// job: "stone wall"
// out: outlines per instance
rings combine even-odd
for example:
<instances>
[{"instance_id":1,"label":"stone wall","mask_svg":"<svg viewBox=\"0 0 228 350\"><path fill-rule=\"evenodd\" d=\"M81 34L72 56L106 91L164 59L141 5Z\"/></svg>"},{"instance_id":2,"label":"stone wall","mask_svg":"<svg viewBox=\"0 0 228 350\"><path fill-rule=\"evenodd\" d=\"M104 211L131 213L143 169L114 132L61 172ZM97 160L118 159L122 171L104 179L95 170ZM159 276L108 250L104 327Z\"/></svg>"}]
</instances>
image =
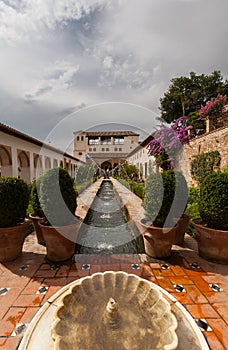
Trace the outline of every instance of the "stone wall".
<instances>
[{"instance_id":1,"label":"stone wall","mask_svg":"<svg viewBox=\"0 0 228 350\"><path fill-rule=\"evenodd\" d=\"M184 174L189 185L195 184L191 177L190 170L190 164L192 159L197 155L201 153L205 153L211 151L219 151L221 156L221 169L228 165L228 127L227 126L217 129L206 134L201 135L191 140L189 144L185 144L179 157L179 162L178 167Z\"/></svg>"}]
</instances>

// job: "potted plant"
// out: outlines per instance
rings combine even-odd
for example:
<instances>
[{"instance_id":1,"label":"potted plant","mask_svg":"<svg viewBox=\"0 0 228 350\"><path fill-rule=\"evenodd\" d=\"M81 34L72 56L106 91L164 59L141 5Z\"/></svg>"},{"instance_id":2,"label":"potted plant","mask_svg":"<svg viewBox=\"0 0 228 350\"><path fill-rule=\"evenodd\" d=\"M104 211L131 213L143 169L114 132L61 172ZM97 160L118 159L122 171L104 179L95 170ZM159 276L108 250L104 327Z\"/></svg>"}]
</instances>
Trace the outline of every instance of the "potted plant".
<instances>
[{"instance_id":1,"label":"potted plant","mask_svg":"<svg viewBox=\"0 0 228 350\"><path fill-rule=\"evenodd\" d=\"M145 212L145 218L138 222L138 228L143 236L146 254L156 258L165 258L170 255L173 242L175 238L177 226L174 220L177 211L175 208L175 203L176 172L169 170L161 173L152 173L146 181L145 190L145 196L143 201L143 205Z\"/></svg>"},{"instance_id":2,"label":"potted plant","mask_svg":"<svg viewBox=\"0 0 228 350\"><path fill-rule=\"evenodd\" d=\"M194 219L192 221L195 231L198 244L199 255L208 260L220 263L228 263L228 173L214 172L207 176L200 187L199 208L200 218Z\"/></svg>"},{"instance_id":3,"label":"potted plant","mask_svg":"<svg viewBox=\"0 0 228 350\"><path fill-rule=\"evenodd\" d=\"M72 257L75 250L75 244L80 224L80 220L75 215L77 203L76 202L76 192L73 185L73 180L70 176L67 171L61 168L53 168L44 175L42 176L38 190L39 198L42 210L43 210L45 219L40 221L39 224L41 226L44 239L46 243L47 251L47 258L52 261L63 261Z\"/></svg>"},{"instance_id":4,"label":"potted plant","mask_svg":"<svg viewBox=\"0 0 228 350\"><path fill-rule=\"evenodd\" d=\"M5 177L0 179L0 261L3 262L10 261L15 259L21 254L24 241L27 233L28 227L28 221L25 220L26 215L26 211L29 203L29 191L27 183L23 180L15 177Z\"/></svg>"},{"instance_id":5,"label":"potted plant","mask_svg":"<svg viewBox=\"0 0 228 350\"><path fill-rule=\"evenodd\" d=\"M33 182L33 184L31 190L30 201L32 208L33 212L29 214L30 219L32 220L33 224L36 234L38 243L45 246L46 245L45 242L42 232L41 228L38 223L38 221L42 219L44 216L44 214L40 204L38 192L39 190L41 179L41 178L38 179Z\"/></svg>"},{"instance_id":6,"label":"potted plant","mask_svg":"<svg viewBox=\"0 0 228 350\"><path fill-rule=\"evenodd\" d=\"M175 190L175 195L173 205L174 219L177 223L177 226L176 233L173 244L178 245L184 244L183 243L185 234L190 218L185 212L187 205L188 192L188 188L186 180L182 173L176 171L175 174L176 183Z\"/></svg>"}]
</instances>

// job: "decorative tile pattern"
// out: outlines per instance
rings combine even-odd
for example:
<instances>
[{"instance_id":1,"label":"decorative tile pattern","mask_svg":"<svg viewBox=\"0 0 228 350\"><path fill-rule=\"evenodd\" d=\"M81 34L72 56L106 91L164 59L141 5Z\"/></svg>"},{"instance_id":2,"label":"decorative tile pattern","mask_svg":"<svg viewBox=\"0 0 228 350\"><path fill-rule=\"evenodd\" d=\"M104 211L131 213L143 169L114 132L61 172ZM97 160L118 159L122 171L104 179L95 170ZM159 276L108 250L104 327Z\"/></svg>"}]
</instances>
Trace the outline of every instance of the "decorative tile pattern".
<instances>
[{"instance_id":1,"label":"decorative tile pattern","mask_svg":"<svg viewBox=\"0 0 228 350\"><path fill-rule=\"evenodd\" d=\"M207 339L212 350L228 350L228 285L227 281L228 271L228 266L209 263L198 257L198 253L191 248L181 249L174 247L171 257L165 261L157 259L145 259L145 254L139 255L124 254L120 255L74 255L74 261L58 264L51 264L46 262L44 253L39 252L35 234L26 238L27 242L24 246L26 253L14 261L0 265L1 272L0 277L0 350L16 350L27 326L40 308L51 296L68 283L82 277L91 275L95 272L112 271L122 271L140 276L157 284L175 297L191 314ZM33 240L33 246L27 244Z\"/></svg>"},{"instance_id":2,"label":"decorative tile pattern","mask_svg":"<svg viewBox=\"0 0 228 350\"><path fill-rule=\"evenodd\" d=\"M48 287L46 286L42 286L37 290L36 294L46 294L46 293L48 289Z\"/></svg>"},{"instance_id":3,"label":"decorative tile pattern","mask_svg":"<svg viewBox=\"0 0 228 350\"><path fill-rule=\"evenodd\" d=\"M27 327L28 326L24 323L18 323L15 328L15 329L11 335L12 336L16 336L20 335L25 332L25 331Z\"/></svg>"},{"instance_id":4,"label":"decorative tile pattern","mask_svg":"<svg viewBox=\"0 0 228 350\"><path fill-rule=\"evenodd\" d=\"M183 286L183 285L176 284L178 285L174 285L175 290L178 292L183 292L181 293L186 292L185 288Z\"/></svg>"},{"instance_id":5,"label":"decorative tile pattern","mask_svg":"<svg viewBox=\"0 0 228 350\"><path fill-rule=\"evenodd\" d=\"M201 267L195 262L191 263L190 266L194 269L198 269Z\"/></svg>"},{"instance_id":6,"label":"decorative tile pattern","mask_svg":"<svg viewBox=\"0 0 228 350\"><path fill-rule=\"evenodd\" d=\"M135 270L141 269L140 268L139 264L133 263L132 265L131 263L131 267L134 271Z\"/></svg>"},{"instance_id":7,"label":"decorative tile pattern","mask_svg":"<svg viewBox=\"0 0 228 350\"><path fill-rule=\"evenodd\" d=\"M23 265L21 266L20 266L19 270L24 271L28 270L29 269L29 265Z\"/></svg>"},{"instance_id":8,"label":"decorative tile pattern","mask_svg":"<svg viewBox=\"0 0 228 350\"><path fill-rule=\"evenodd\" d=\"M199 326L199 327L203 332L205 331L210 332L208 331L212 331L211 327L209 326L206 320L201 318L202 319L199 319L196 321L198 326Z\"/></svg>"},{"instance_id":9,"label":"decorative tile pattern","mask_svg":"<svg viewBox=\"0 0 228 350\"><path fill-rule=\"evenodd\" d=\"M90 264L83 264L82 266L82 270L89 270L91 266Z\"/></svg>"},{"instance_id":10,"label":"decorative tile pattern","mask_svg":"<svg viewBox=\"0 0 228 350\"><path fill-rule=\"evenodd\" d=\"M209 285L213 291L218 292L220 292L224 290L218 286L219 285L212 283L214 284L209 284Z\"/></svg>"},{"instance_id":11,"label":"decorative tile pattern","mask_svg":"<svg viewBox=\"0 0 228 350\"><path fill-rule=\"evenodd\" d=\"M167 264L161 264L161 268L164 270L170 269L170 266Z\"/></svg>"},{"instance_id":12,"label":"decorative tile pattern","mask_svg":"<svg viewBox=\"0 0 228 350\"><path fill-rule=\"evenodd\" d=\"M0 291L0 296L2 296L6 294L9 290L9 288L1 288Z\"/></svg>"}]
</instances>

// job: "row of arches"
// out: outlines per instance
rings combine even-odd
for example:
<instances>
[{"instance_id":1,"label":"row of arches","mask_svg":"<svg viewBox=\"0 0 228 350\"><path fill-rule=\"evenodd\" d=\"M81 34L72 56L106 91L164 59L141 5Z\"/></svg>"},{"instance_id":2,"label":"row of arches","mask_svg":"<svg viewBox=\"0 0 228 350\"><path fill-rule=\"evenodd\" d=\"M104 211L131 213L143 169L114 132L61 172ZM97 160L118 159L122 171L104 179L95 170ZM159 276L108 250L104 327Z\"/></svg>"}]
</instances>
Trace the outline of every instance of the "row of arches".
<instances>
[{"instance_id":1,"label":"row of arches","mask_svg":"<svg viewBox=\"0 0 228 350\"><path fill-rule=\"evenodd\" d=\"M53 167L57 167L59 166L68 170L71 176L74 178L76 170L76 164L72 164L64 158L64 160L59 160L56 158L52 159L48 156L43 156L37 153L32 154L32 165L31 162L30 152L21 149L17 149L16 158L16 164L13 164L12 153L11 148L8 146L0 145L0 177L15 176L23 179L28 183L39 177L46 171ZM17 167L16 171L13 171L13 166Z\"/></svg>"}]
</instances>

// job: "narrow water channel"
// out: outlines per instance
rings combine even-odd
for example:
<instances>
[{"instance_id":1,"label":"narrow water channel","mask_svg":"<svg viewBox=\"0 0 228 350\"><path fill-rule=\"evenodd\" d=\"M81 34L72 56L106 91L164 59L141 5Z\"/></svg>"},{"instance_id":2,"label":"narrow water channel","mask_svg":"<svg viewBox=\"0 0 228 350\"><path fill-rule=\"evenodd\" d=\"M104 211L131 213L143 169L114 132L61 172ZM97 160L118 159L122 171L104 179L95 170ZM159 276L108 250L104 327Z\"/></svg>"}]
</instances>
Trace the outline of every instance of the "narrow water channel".
<instances>
[{"instance_id":1,"label":"narrow water channel","mask_svg":"<svg viewBox=\"0 0 228 350\"><path fill-rule=\"evenodd\" d=\"M123 213L121 207L119 200L118 200L110 180L103 180L101 185L82 225L78 235L76 251L77 253L86 254L120 254L124 253L129 254L135 254L139 252L138 245Z\"/></svg>"}]
</instances>

